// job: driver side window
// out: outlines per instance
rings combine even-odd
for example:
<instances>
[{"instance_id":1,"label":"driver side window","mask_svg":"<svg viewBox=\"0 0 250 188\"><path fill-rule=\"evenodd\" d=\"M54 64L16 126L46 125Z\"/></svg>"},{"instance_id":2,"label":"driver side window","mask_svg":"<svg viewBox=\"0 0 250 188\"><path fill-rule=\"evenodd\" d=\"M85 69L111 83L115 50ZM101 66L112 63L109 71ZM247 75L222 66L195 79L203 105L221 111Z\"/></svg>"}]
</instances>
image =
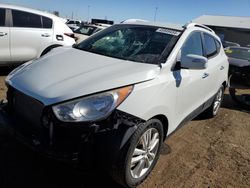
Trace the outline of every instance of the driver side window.
<instances>
[{"instance_id":1,"label":"driver side window","mask_svg":"<svg viewBox=\"0 0 250 188\"><path fill-rule=\"evenodd\" d=\"M189 54L198 55L203 56L204 55L203 52L202 41L201 37L201 33L199 32L194 32L196 33L192 33L185 42L181 50L182 57L183 56L185 56Z\"/></svg>"}]
</instances>

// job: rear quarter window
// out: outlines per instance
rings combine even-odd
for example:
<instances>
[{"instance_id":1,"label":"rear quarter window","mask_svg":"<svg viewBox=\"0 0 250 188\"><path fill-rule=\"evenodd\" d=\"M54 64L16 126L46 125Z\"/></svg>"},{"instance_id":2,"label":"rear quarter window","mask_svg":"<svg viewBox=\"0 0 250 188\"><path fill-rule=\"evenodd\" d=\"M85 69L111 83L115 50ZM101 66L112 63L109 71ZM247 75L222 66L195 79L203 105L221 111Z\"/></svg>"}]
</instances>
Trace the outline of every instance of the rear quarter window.
<instances>
[{"instance_id":1,"label":"rear quarter window","mask_svg":"<svg viewBox=\"0 0 250 188\"><path fill-rule=\"evenodd\" d=\"M43 28L47 28L48 29L52 28L53 23L52 19L48 18L43 16L42 18L43 24Z\"/></svg>"},{"instance_id":2,"label":"rear quarter window","mask_svg":"<svg viewBox=\"0 0 250 188\"><path fill-rule=\"evenodd\" d=\"M38 15L22 11L14 10L12 10L13 23L13 27L19 27L36 28L42 28L41 17L42 16Z\"/></svg>"},{"instance_id":3,"label":"rear quarter window","mask_svg":"<svg viewBox=\"0 0 250 188\"><path fill-rule=\"evenodd\" d=\"M0 26L5 26L5 9L0 9Z\"/></svg>"}]
</instances>

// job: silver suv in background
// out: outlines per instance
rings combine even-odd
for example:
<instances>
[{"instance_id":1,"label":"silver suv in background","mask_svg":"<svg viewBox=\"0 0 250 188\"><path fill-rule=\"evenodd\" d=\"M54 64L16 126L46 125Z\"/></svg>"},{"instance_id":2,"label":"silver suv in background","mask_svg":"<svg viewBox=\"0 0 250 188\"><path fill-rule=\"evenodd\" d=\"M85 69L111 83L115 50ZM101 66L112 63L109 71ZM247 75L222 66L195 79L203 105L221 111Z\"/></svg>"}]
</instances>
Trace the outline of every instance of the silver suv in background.
<instances>
[{"instance_id":1,"label":"silver suv in background","mask_svg":"<svg viewBox=\"0 0 250 188\"><path fill-rule=\"evenodd\" d=\"M45 54L52 49L59 46L72 46L75 42L72 31L68 27L66 24L64 24L60 18L54 15L44 12L32 9L11 5L4 4L0 4L0 66L8 65L28 61L37 58Z\"/></svg>"}]
</instances>

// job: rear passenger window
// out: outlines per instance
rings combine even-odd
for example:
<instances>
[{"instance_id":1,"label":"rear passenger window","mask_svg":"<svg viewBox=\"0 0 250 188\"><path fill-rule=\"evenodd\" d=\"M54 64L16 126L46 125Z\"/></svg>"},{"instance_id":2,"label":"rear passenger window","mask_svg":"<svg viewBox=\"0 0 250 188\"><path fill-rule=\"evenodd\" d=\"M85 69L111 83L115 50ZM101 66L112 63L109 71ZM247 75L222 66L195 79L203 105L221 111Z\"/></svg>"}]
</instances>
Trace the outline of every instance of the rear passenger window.
<instances>
[{"instance_id":1,"label":"rear passenger window","mask_svg":"<svg viewBox=\"0 0 250 188\"><path fill-rule=\"evenodd\" d=\"M185 42L183 46L181 51L183 56L190 54L198 55L203 56L203 50L202 46L201 33L199 32L195 32L194 34L193 32Z\"/></svg>"},{"instance_id":2,"label":"rear passenger window","mask_svg":"<svg viewBox=\"0 0 250 188\"><path fill-rule=\"evenodd\" d=\"M52 19L48 18L43 16L42 18L43 24L43 28L48 28L48 29L52 28L53 23Z\"/></svg>"},{"instance_id":3,"label":"rear passenger window","mask_svg":"<svg viewBox=\"0 0 250 188\"><path fill-rule=\"evenodd\" d=\"M213 37L207 34L204 34L204 39L205 45L204 43L205 47L205 48L207 56L208 57L214 56L217 52L217 47L215 41Z\"/></svg>"},{"instance_id":4,"label":"rear passenger window","mask_svg":"<svg viewBox=\"0 0 250 188\"><path fill-rule=\"evenodd\" d=\"M0 9L0 26L5 26L5 9Z\"/></svg>"},{"instance_id":5,"label":"rear passenger window","mask_svg":"<svg viewBox=\"0 0 250 188\"><path fill-rule=\"evenodd\" d=\"M20 27L37 28L42 28L41 17L41 16L34 14L26 12L16 10L12 10L13 22L13 27Z\"/></svg>"}]
</instances>

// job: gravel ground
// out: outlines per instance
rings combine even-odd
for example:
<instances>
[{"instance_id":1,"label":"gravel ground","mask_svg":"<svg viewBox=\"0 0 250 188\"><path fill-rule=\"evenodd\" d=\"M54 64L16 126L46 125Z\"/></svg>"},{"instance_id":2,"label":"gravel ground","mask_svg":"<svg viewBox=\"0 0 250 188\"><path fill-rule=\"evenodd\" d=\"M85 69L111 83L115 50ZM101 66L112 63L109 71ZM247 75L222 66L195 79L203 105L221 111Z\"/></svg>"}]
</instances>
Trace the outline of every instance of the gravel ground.
<instances>
[{"instance_id":1,"label":"gravel ground","mask_svg":"<svg viewBox=\"0 0 250 188\"><path fill-rule=\"evenodd\" d=\"M194 120L186 125L166 140L158 163L150 177L139 188L182 187L225 187L229 188L236 187L250 187L250 113L243 111L234 105L227 93L223 105L217 118L205 120L199 119ZM104 174L99 174L95 172L87 173L80 171L54 161L43 158L39 156L22 145L13 140L7 133L4 126L0 125L0 188L31 187L41 188L48 187L59 188L70 187L120 187L113 182ZM6 75L11 69L0 69L0 99L4 98L6 89L4 85L4 79Z\"/></svg>"}]
</instances>

